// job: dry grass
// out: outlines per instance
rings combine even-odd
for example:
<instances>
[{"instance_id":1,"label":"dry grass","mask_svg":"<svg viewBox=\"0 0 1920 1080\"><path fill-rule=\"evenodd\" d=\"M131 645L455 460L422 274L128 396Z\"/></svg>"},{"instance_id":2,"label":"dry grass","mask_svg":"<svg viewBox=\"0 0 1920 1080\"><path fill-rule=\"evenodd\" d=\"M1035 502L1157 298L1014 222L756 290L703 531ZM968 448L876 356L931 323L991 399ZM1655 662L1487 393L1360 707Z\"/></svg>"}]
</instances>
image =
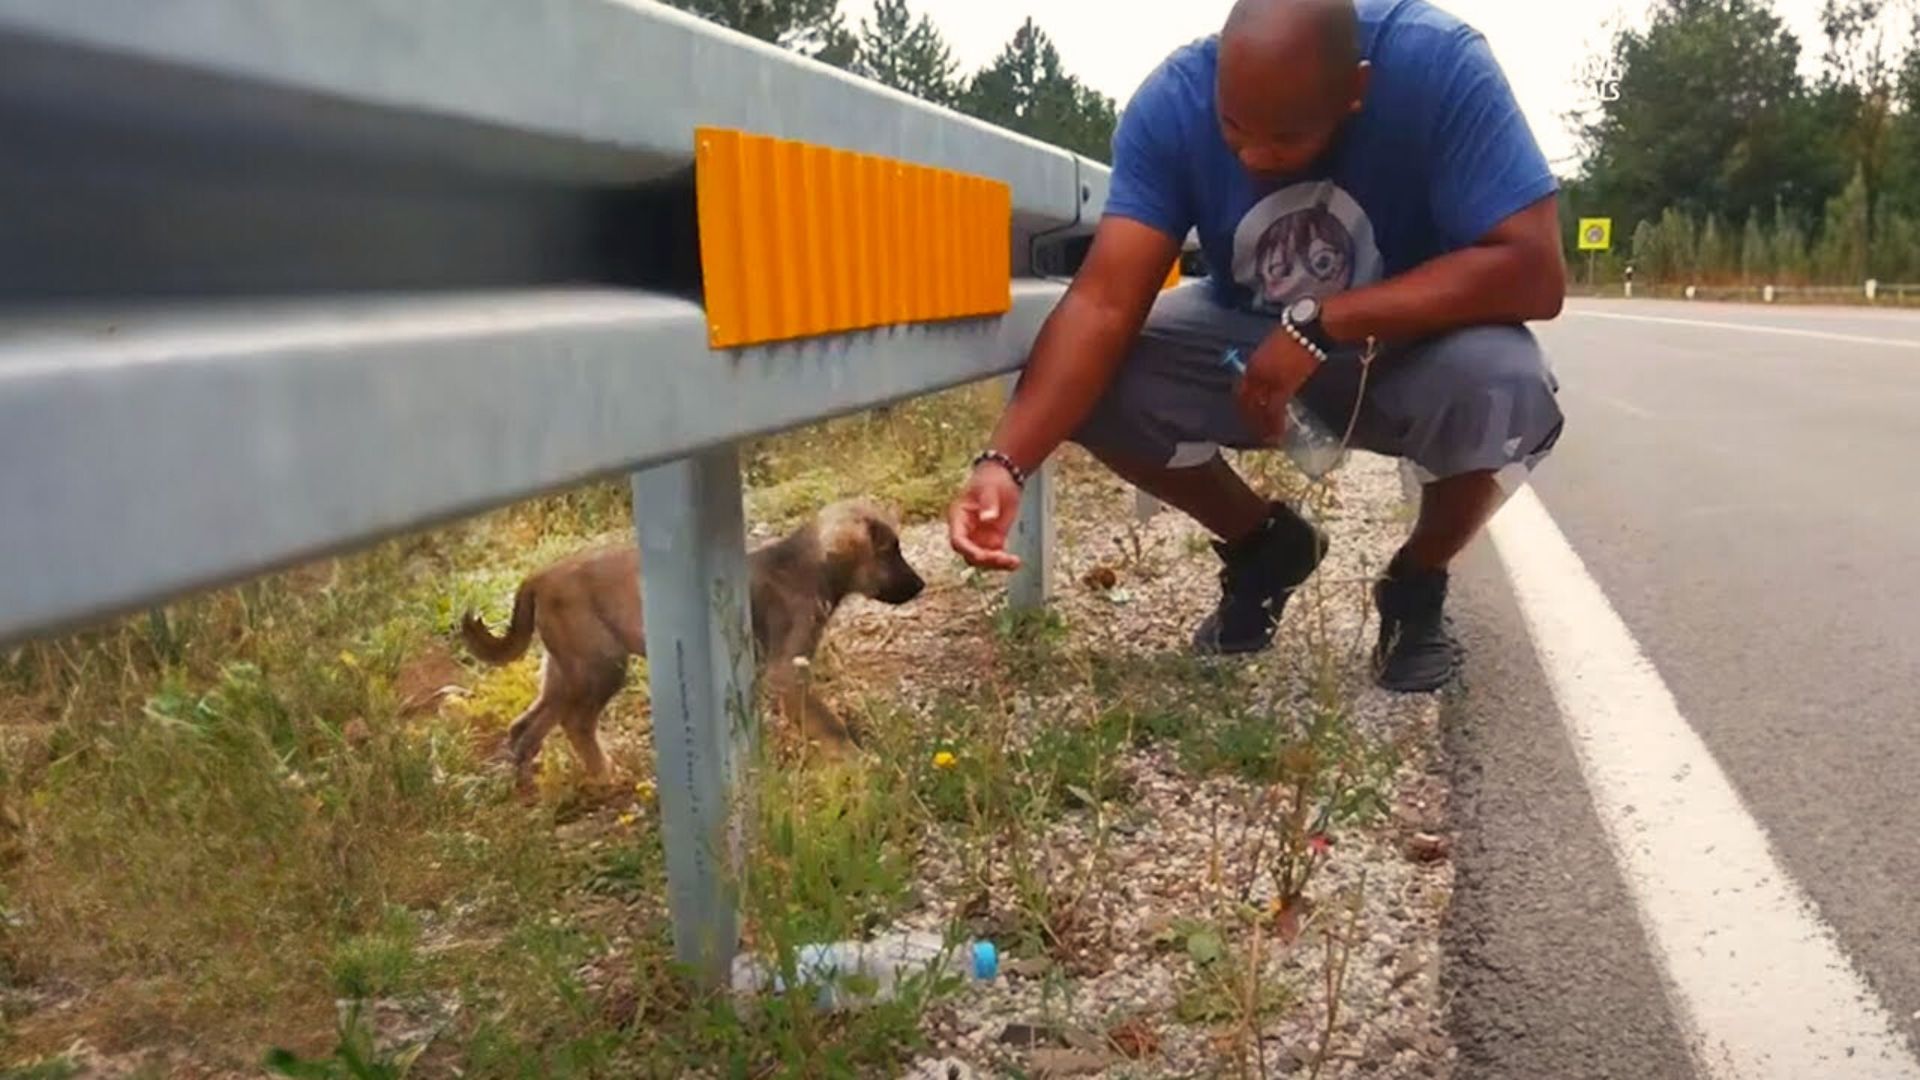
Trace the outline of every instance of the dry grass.
<instances>
[{"instance_id":1,"label":"dry grass","mask_svg":"<svg viewBox=\"0 0 1920 1080\"><path fill-rule=\"evenodd\" d=\"M519 576L543 561L629 528L625 485L601 484L288 573L0 658L0 1065L52 1076L83 1066L105 1075L255 1075L273 1047L292 1071L331 1076L683 1075L692 1062L715 1075L846 1075L894 1070L925 1038L940 986L853 1016L818 1015L800 996L772 1000L751 1017L688 993L670 961L642 677L616 701L604 730L622 791L582 791L564 749L547 753L539 800L519 803L495 754L505 726L533 695L534 659L493 671L470 664L452 632L458 613L471 606L498 620ZM962 869L968 888L994 884L994 931L1013 948L1092 964L1101 949L1090 904L1112 866L1070 869L1049 862L1046 839L1060 819L1128 800L1127 754L1164 743L1193 769L1310 784L1277 728L1249 721L1232 677L1191 661L1144 667L1119 658L1095 627L998 616L998 590L971 576L938 585L914 612L858 610L859 678L826 654L820 672L826 692L864 713L875 752L849 764L798 769L769 758L756 766L755 848L744 890L750 944L788 960L801 942L856 936L943 901L924 895L927 852L958 837L1006 857ZM775 531L839 495L877 494L914 522L935 517L998 404L996 388L981 385L747 447L750 518ZM1289 1005L1292 990L1228 982L1212 997L1236 1024ZM1070 521L1113 494L1074 456L1062 502ZM1036 736L1019 718L1037 694L1080 703ZM1371 752L1331 726L1319 735L1329 760L1363 762ZM1120 543L1116 560L1145 581L1158 555ZM935 754L959 746L956 768L936 767Z\"/></svg>"},{"instance_id":2,"label":"dry grass","mask_svg":"<svg viewBox=\"0 0 1920 1080\"><path fill-rule=\"evenodd\" d=\"M335 999L358 996L428 1007L458 1000L469 1072L510 1072L559 1050L592 1065L618 1031L586 1005L587 968L604 965L609 941L644 939L654 950L627 949L619 963L664 964L657 858L631 856L652 812L644 791L612 799L572 790L571 764L561 750L547 754L544 799L531 809L514 801L492 756L506 723L531 698L536 660L492 672L469 664L450 631L469 605L498 618L518 576L548 558L630 528L626 486L610 482L547 498L435 533L419 535L0 657L0 859L0 977L0 1060L55 1060L78 1041L97 1063L156 1048L186 1055L202 1069L254 1072L268 1045L324 1054L336 1043ZM911 519L933 512L997 401L989 385L767 440L746 449L755 520L782 529L822 501L861 490L892 498ZM607 727L622 775L649 776L642 688L617 701ZM670 985L625 973L608 984Z\"/></svg>"}]
</instances>

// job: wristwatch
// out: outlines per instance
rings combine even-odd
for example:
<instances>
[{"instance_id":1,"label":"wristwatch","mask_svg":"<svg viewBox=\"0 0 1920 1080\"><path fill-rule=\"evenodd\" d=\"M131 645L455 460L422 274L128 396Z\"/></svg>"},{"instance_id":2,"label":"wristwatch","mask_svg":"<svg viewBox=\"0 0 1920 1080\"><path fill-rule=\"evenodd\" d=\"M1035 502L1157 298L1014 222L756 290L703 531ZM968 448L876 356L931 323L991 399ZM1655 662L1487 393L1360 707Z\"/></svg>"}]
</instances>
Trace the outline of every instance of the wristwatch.
<instances>
[{"instance_id":1,"label":"wristwatch","mask_svg":"<svg viewBox=\"0 0 1920 1080\"><path fill-rule=\"evenodd\" d=\"M1322 305L1317 298L1309 296L1296 300L1283 311L1282 323L1291 329L1293 336L1324 362L1334 346L1321 321Z\"/></svg>"}]
</instances>

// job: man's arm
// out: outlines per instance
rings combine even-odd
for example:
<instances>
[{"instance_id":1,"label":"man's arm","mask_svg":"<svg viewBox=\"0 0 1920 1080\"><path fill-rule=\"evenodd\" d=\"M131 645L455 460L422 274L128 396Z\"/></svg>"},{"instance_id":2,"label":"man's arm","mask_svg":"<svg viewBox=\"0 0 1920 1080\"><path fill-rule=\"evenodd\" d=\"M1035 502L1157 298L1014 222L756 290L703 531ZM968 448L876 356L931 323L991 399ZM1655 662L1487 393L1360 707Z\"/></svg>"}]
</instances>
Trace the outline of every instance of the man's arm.
<instances>
[{"instance_id":1,"label":"man's arm","mask_svg":"<svg viewBox=\"0 0 1920 1080\"><path fill-rule=\"evenodd\" d=\"M1338 342L1356 344L1372 337L1385 342L1416 340L1449 330L1478 325L1515 323L1556 318L1563 305L1566 282L1556 196L1548 196L1500 222L1476 244L1441 256L1393 278L1327 298L1321 320L1327 334Z\"/></svg>"},{"instance_id":2,"label":"man's arm","mask_svg":"<svg viewBox=\"0 0 1920 1080\"><path fill-rule=\"evenodd\" d=\"M1178 251L1178 240L1165 231L1128 217L1109 215L1100 222L1087 260L1041 328L1018 388L996 427L990 446L1024 470L1035 469L1079 427L1095 406L1149 312L1158 288ZM973 566L1002 570L1017 569L1020 561L1004 549L1021 495L1013 476L993 462L979 464L949 509L949 534L952 547Z\"/></svg>"},{"instance_id":3,"label":"man's arm","mask_svg":"<svg viewBox=\"0 0 1920 1080\"><path fill-rule=\"evenodd\" d=\"M1024 469L1036 468L1083 423L1112 378L1130 343L1139 332L1179 247L1179 241L1158 229L1128 218L1109 215L1098 224L1088 257L1037 336L1020 385L996 427L990 444Z\"/></svg>"},{"instance_id":4,"label":"man's arm","mask_svg":"<svg viewBox=\"0 0 1920 1080\"><path fill-rule=\"evenodd\" d=\"M1556 318L1564 303L1565 267L1560 241L1556 197L1549 196L1499 222L1479 242L1431 260L1391 279L1326 298L1321 323L1327 335L1339 343L1359 344L1371 337L1387 343L1416 340L1450 330L1478 325L1511 324ZM1248 372L1236 394L1249 426L1261 440L1275 444L1285 431L1285 404L1314 373L1316 362L1283 331L1275 330L1249 359Z\"/></svg>"}]
</instances>

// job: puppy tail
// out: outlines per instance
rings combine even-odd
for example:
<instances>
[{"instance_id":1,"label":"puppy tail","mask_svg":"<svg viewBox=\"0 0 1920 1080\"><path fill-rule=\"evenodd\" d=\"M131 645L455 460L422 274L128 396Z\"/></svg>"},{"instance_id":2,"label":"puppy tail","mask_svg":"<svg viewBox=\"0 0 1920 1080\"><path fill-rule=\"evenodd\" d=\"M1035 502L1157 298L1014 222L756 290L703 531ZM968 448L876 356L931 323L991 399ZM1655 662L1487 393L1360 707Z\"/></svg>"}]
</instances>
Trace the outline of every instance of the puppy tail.
<instances>
[{"instance_id":1,"label":"puppy tail","mask_svg":"<svg viewBox=\"0 0 1920 1080\"><path fill-rule=\"evenodd\" d=\"M464 615L461 628L463 637L468 648L477 658L494 665L510 663L522 657L529 647L535 628L535 595L529 584L523 584L516 593L511 620L504 637L495 637L481 618L470 612Z\"/></svg>"}]
</instances>

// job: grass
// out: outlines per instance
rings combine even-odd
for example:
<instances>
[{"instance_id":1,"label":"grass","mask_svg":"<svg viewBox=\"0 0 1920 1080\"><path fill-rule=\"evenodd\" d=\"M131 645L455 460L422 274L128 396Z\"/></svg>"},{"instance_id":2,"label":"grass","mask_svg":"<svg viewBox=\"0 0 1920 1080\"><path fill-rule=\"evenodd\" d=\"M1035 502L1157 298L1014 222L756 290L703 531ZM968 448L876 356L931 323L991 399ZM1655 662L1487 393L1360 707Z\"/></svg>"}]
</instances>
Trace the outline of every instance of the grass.
<instances>
[{"instance_id":1,"label":"grass","mask_svg":"<svg viewBox=\"0 0 1920 1080\"><path fill-rule=\"evenodd\" d=\"M452 628L469 607L500 621L519 576L546 560L630 528L626 485L605 482L0 656L0 1036L0 1076L77 1076L76 1039L103 1056L159 1053L200 1068L311 1077L680 1075L694 1061L717 1076L830 1076L893 1071L920 1042L922 1015L955 987L931 981L855 1014L819 1013L802 989L741 1011L727 997L695 995L672 961L657 810L649 782L614 793L583 791L558 740L545 756L539 799L523 804L495 759L503 729L535 693L536 658L493 670L466 661ZM800 944L862 936L924 905L917 868L932 850L955 850L963 889L988 898L950 930L993 934L1011 954L1052 958L1066 980L1103 956L1089 913L1116 872L1101 853L1134 796L1126 756L1164 744L1191 768L1287 792L1263 866L1312 858L1308 830L1364 817L1381 788L1385 758L1353 733L1333 689L1313 716L1282 724L1249 708L1243 670L1174 656L1144 660L1091 650L1057 612L999 616L989 629L993 675L912 711L879 694L864 701L872 755L797 769L768 751L750 766L749 851L741 892L748 945L791 971ZM993 387L974 387L746 447L752 518L783 529L829 498L875 493L916 521L935 517L998 402ZM1190 1016L1212 1024L1290 1007L1297 992L1216 979L1259 951L1226 935L1218 964L1197 965ZM616 702L603 729L619 776L651 778L641 664ZM1049 856L1048 831L1067 818L1085 822L1097 841L1091 863L1065 867ZM1020 718L1041 697L1058 713L1037 728ZM1121 560L1147 559L1136 535Z\"/></svg>"}]
</instances>

